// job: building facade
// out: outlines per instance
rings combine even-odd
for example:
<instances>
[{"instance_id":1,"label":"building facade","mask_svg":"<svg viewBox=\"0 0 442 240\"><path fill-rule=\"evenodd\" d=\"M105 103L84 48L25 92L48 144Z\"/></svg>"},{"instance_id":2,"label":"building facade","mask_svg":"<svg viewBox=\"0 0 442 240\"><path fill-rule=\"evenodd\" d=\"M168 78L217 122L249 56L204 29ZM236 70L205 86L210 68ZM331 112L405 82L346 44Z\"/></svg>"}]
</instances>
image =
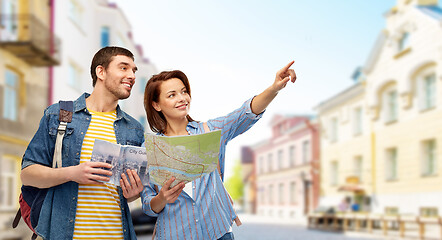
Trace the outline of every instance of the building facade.
<instances>
[{"instance_id":1,"label":"building facade","mask_svg":"<svg viewBox=\"0 0 442 240\"><path fill-rule=\"evenodd\" d=\"M50 97L49 102L54 103L60 100L74 100L84 92L90 93L93 89L92 80L90 73L90 65L94 54L101 48L107 46L119 46L129 49L134 55L135 59L135 63L139 69L136 74L136 82L132 90L131 96L127 99L120 102L120 107L143 124L145 126L147 125L143 101L145 84L150 77L157 72L154 65L143 55L143 48L134 42L132 28L130 23L122 11L117 5L106 0L67 0L65 1L57 1L55 7L55 32L63 40L63 44L61 54L61 65L52 69L53 77L50 87Z\"/></svg>"},{"instance_id":2,"label":"building facade","mask_svg":"<svg viewBox=\"0 0 442 240\"><path fill-rule=\"evenodd\" d=\"M0 5L0 20L2 28L0 30L0 96L1 100L0 109L0 239L29 239L31 232L22 220L15 231L11 229L12 220L18 208L18 197L21 185L20 176L21 158L30 140L35 133L44 110L47 106L60 100L74 100L84 92L91 92L93 88L90 73L90 66L94 53L104 46L119 46L127 48L133 52L138 69L136 82L130 98L120 103L122 108L142 123L147 126L143 103L144 87L150 76L156 73L156 69L144 55L142 47L134 43L131 27L123 12L115 5L106 0L65 0L61 1L49 0L1 0Z\"/></svg>"},{"instance_id":3,"label":"building facade","mask_svg":"<svg viewBox=\"0 0 442 240\"><path fill-rule=\"evenodd\" d=\"M291 221L303 221L306 214L312 211L318 205L319 190L319 134L317 122L312 116L287 116L275 115L271 122L272 134L271 138L250 147L253 153L253 175L248 177L247 185L254 188L255 204L256 213L260 215L272 217L285 218Z\"/></svg>"},{"instance_id":4,"label":"building facade","mask_svg":"<svg viewBox=\"0 0 442 240\"><path fill-rule=\"evenodd\" d=\"M29 238L31 232L25 224L21 223L18 230L12 230L11 224L18 208L18 196L20 192L21 181L20 180L21 158L38 125L42 112L48 103L47 98L49 78L48 68L60 63L59 54L60 40L54 35L51 26L53 19L51 14L52 10L52 1L36 0L2 0L0 6L0 21L2 27L0 31L0 154L0 239L12 239Z\"/></svg>"},{"instance_id":5,"label":"building facade","mask_svg":"<svg viewBox=\"0 0 442 240\"><path fill-rule=\"evenodd\" d=\"M366 63L355 75L356 83L350 88L317 106L321 127L321 164L322 184L321 205L337 205L342 198L351 194L361 205L361 209L381 214L410 214L420 216L440 216L442 212L442 190L438 185L442 180L442 152L441 148L442 134L442 125L440 121L442 114L442 11L437 0L398 0L397 5L385 14L386 25L379 35L378 39Z\"/></svg>"}]
</instances>

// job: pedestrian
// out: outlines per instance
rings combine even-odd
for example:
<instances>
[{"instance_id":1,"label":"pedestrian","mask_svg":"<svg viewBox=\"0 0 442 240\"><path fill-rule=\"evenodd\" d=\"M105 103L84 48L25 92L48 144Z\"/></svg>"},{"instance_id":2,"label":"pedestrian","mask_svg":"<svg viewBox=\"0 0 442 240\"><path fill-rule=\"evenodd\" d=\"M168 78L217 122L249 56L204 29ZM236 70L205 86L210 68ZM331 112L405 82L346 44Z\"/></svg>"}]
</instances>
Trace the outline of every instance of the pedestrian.
<instances>
[{"instance_id":1,"label":"pedestrian","mask_svg":"<svg viewBox=\"0 0 442 240\"><path fill-rule=\"evenodd\" d=\"M272 85L260 94L245 101L241 107L227 115L210 120L204 123L193 120L188 114L191 101L191 91L188 79L184 73L178 70L162 72L152 77L148 82L145 89L144 103L148 121L153 132L163 136L191 135L221 129L221 142L219 156L220 172L215 171L187 184L181 183L170 189L171 183L176 179L172 177L163 187L158 187L158 192L153 184L144 187L141 193L143 209L146 214L157 217L156 233L157 239L234 239L231 227L235 219L238 226L240 223L233 209L232 203L222 181L224 174L224 158L226 144L235 137L245 132L259 120L267 106L286 85L290 81L295 82L296 78L294 70L289 67L295 62L293 61L278 71ZM184 188L190 186L189 190L182 191Z\"/></svg>"},{"instance_id":2,"label":"pedestrian","mask_svg":"<svg viewBox=\"0 0 442 240\"><path fill-rule=\"evenodd\" d=\"M144 139L142 125L118 107L118 101L129 97L135 81L136 67L133 54L129 50L118 47L106 47L99 50L93 58L91 65L92 84L94 88L91 94L83 93L73 104L73 113L72 122L68 123L62 147L62 168L51 168L59 119L59 104L54 104L45 109L44 115L41 120L37 131L29 144L23 157L22 164L21 179L24 185L40 188L48 188L48 192L42 207L36 230L37 234L45 239L136 239L127 202L136 199L138 194L142 189L142 185L138 178L132 185L125 185L125 192L113 185L97 182L108 181L112 173L109 169L113 166L102 162L90 162L92 149L95 139L100 139L120 144L140 146ZM136 179L129 170L129 177Z\"/></svg>"}]
</instances>

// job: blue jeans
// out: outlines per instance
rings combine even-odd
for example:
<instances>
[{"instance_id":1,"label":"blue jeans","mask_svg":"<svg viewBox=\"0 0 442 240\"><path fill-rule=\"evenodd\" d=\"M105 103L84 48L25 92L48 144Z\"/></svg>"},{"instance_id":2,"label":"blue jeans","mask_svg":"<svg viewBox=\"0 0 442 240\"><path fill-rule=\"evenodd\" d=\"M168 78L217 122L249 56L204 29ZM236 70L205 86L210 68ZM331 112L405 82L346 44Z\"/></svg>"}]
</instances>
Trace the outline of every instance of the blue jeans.
<instances>
[{"instance_id":1,"label":"blue jeans","mask_svg":"<svg viewBox=\"0 0 442 240\"><path fill-rule=\"evenodd\" d=\"M232 232L229 232L227 233L217 240L234 240L234 236Z\"/></svg>"}]
</instances>

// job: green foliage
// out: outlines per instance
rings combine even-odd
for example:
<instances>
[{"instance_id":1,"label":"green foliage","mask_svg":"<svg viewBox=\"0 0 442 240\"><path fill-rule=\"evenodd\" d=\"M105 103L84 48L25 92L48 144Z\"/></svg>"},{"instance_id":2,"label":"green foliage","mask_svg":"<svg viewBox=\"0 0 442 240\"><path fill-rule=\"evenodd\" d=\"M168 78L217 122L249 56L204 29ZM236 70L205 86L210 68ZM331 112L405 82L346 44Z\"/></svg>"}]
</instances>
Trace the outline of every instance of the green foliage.
<instances>
[{"instance_id":1,"label":"green foliage","mask_svg":"<svg viewBox=\"0 0 442 240\"><path fill-rule=\"evenodd\" d=\"M242 178L242 167L239 160L237 160L233 168L233 176L228 179L225 183L226 188L234 201L238 201L242 198L244 194L244 189L243 191L244 186Z\"/></svg>"}]
</instances>

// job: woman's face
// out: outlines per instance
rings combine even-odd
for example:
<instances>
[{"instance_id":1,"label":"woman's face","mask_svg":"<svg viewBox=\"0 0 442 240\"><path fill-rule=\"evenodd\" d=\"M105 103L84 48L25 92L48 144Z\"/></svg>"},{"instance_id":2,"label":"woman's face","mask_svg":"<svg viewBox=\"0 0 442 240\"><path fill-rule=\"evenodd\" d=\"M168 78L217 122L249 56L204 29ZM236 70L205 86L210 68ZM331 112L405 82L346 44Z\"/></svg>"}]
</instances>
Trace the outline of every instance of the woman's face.
<instances>
[{"instance_id":1,"label":"woman's face","mask_svg":"<svg viewBox=\"0 0 442 240\"><path fill-rule=\"evenodd\" d=\"M156 111L162 112L166 119L177 119L182 118L186 119L189 111L191 99L189 94L185 86L181 80L177 78L173 78L165 81L160 85L160 94L157 102L153 102L152 105Z\"/></svg>"}]
</instances>

